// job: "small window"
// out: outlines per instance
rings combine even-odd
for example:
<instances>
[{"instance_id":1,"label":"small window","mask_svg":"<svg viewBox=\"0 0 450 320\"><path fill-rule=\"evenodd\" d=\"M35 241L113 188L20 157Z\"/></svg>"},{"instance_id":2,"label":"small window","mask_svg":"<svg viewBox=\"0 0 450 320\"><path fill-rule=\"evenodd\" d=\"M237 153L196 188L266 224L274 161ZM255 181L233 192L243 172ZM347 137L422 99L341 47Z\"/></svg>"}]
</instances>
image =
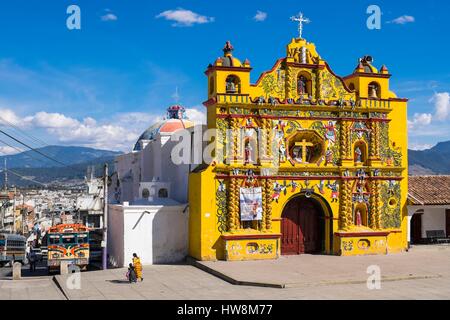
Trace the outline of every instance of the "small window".
<instances>
[{"instance_id":1,"label":"small window","mask_svg":"<svg viewBox=\"0 0 450 320\"><path fill-rule=\"evenodd\" d=\"M51 243L49 244L59 244L60 241L60 237L58 236L50 236L49 242Z\"/></svg>"},{"instance_id":2,"label":"small window","mask_svg":"<svg viewBox=\"0 0 450 320\"><path fill-rule=\"evenodd\" d=\"M142 192L142 196L144 199L148 199L150 195L150 193L148 189L146 188L144 188Z\"/></svg>"},{"instance_id":3,"label":"small window","mask_svg":"<svg viewBox=\"0 0 450 320\"><path fill-rule=\"evenodd\" d=\"M352 83L351 82L348 86L351 91L355 91L355 85Z\"/></svg>"},{"instance_id":4,"label":"small window","mask_svg":"<svg viewBox=\"0 0 450 320\"><path fill-rule=\"evenodd\" d=\"M88 242L88 238L86 234L81 234L77 236L77 241L79 244L86 243Z\"/></svg>"},{"instance_id":5,"label":"small window","mask_svg":"<svg viewBox=\"0 0 450 320\"><path fill-rule=\"evenodd\" d=\"M158 193L158 197L161 198L167 198L168 196L168 190L164 188L163 188L159 190Z\"/></svg>"},{"instance_id":6,"label":"small window","mask_svg":"<svg viewBox=\"0 0 450 320\"><path fill-rule=\"evenodd\" d=\"M63 236L62 239L63 244L74 244L75 242L75 237L73 236Z\"/></svg>"}]
</instances>

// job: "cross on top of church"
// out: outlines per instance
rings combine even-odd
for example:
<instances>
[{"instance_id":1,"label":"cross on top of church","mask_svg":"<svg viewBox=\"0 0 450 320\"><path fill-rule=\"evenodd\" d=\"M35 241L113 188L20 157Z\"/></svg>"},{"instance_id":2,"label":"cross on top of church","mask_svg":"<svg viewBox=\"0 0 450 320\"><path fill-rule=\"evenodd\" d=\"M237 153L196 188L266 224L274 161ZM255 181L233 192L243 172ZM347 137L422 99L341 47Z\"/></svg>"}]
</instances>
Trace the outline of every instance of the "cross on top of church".
<instances>
[{"instance_id":1,"label":"cross on top of church","mask_svg":"<svg viewBox=\"0 0 450 320\"><path fill-rule=\"evenodd\" d=\"M303 25L303 23L305 23L307 24L311 22L308 18L304 17L303 13L300 12L297 16L293 16L289 19L291 19L291 21L298 22L298 26L299 38L302 39Z\"/></svg>"},{"instance_id":2,"label":"cross on top of church","mask_svg":"<svg viewBox=\"0 0 450 320\"><path fill-rule=\"evenodd\" d=\"M172 97L174 100L176 104L178 104L180 100L180 96L178 92L178 88L177 86L175 92L172 96Z\"/></svg>"}]
</instances>

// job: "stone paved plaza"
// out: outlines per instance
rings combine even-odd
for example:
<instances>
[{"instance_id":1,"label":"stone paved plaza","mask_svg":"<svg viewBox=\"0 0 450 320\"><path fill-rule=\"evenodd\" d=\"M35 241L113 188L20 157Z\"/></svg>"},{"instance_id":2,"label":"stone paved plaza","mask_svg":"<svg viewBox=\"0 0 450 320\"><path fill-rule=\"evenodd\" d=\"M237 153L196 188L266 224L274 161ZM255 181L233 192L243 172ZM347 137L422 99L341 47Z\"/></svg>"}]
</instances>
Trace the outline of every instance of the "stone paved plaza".
<instances>
[{"instance_id":1,"label":"stone paved plaza","mask_svg":"<svg viewBox=\"0 0 450 320\"><path fill-rule=\"evenodd\" d=\"M185 264L175 265L157 265L144 267L144 281L134 284L127 283L125 279L126 269L113 269L105 271L82 272L80 289L69 289L71 282L64 276L57 275L53 283L52 277L18 281L4 280L0 282L0 299L173 299L286 299L450 299L450 247L418 247L405 254L381 256L347 257L314 256L284 257L276 261L248 262L240 262L228 263L228 274L244 279L280 282L281 267L289 277L296 276L297 280L283 288L262 287L232 284L193 266ZM380 290L369 290L364 279L367 279L366 270L368 264L376 264L380 266L383 279ZM249 270L253 268L255 274L252 278ZM355 271L355 277L351 276L349 269ZM261 278L258 274L262 272L268 276ZM58 290L57 281L64 293ZM297 281L304 278L308 280Z\"/></svg>"}]
</instances>

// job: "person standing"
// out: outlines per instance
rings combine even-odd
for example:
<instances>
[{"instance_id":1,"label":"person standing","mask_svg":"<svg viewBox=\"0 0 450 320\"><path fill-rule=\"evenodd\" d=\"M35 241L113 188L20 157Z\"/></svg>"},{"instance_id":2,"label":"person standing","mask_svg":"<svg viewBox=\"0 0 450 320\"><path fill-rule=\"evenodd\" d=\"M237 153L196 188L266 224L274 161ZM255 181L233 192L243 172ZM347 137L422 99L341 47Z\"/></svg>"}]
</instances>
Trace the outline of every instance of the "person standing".
<instances>
[{"instance_id":1,"label":"person standing","mask_svg":"<svg viewBox=\"0 0 450 320\"><path fill-rule=\"evenodd\" d=\"M142 272L142 265L139 258L136 253L133 253L133 266L136 273L137 278L143 281Z\"/></svg>"},{"instance_id":2,"label":"person standing","mask_svg":"<svg viewBox=\"0 0 450 320\"><path fill-rule=\"evenodd\" d=\"M36 263L37 258L36 253L33 249L34 248L30 248L29 259L30 268L30 272L32 272L36 271Z\"/></svg>"}]
</instances>

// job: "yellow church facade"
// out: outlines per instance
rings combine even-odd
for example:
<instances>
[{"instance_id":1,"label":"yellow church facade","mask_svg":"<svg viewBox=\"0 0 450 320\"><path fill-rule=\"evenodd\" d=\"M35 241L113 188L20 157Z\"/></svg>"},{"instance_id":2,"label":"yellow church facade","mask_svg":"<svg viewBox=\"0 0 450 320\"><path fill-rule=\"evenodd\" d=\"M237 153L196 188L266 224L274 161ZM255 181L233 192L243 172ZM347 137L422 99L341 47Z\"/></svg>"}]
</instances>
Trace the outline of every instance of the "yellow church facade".
<instances>
[{"instance_id":1,"label":"yellow church facade","mask_svg":"<svg viewBox=\"0 0 450 320\"><path fill-rule=\"evenodd\" d=\"M214 148L214 161L200 166L189 175L189 255L200 260L236 260L275 259L283 255L308 253L342 255L384 254L404 251L407 247L407 100L397 97L389 88L390 74L385 65L379 70L372 65L373 60L370 56L362 57L354 72L343 78L336 75L318 53L314 44L296 37L287 45L285 57L277 60L271 70L264 72L254 84L250 83L251 64L247 59L243 62L233 56L233 47L228 41L223 50L225 54L208 67L205 73L208 79L208 99L204 104L207 111L207 128L217 130Z\"/></svg>"}]
</instances>

